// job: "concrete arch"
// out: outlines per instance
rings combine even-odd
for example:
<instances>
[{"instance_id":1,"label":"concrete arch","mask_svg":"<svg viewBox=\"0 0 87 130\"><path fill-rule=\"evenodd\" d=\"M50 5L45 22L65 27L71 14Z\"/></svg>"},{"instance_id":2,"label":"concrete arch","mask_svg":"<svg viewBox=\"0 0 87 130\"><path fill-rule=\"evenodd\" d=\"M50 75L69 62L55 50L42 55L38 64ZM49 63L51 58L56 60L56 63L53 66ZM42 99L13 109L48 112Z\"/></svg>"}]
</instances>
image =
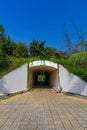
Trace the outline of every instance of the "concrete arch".
<instances>
[{"instance_id":1,"label":"concrete arch","mask_svg":"<svg viewBox=\"0 0 87 130\"><path fill-rule=\"evenodd\" d=\"M46 79L45 80L45 86L51 87L57 89L58 89L59 85L58 87L59 78L58 71L59 71L58 64L50 61L44 60L37 60L39 61L34 61L29 63L28 74L28 87L29 89L36 85L37 85L37 75L42 72L46 73L45 74Z\"/></svg>"},{"instance_id":2,"label":"concrete arch","mask_svg":"<svg viewBox=\"0 0 87 130\"><path fill-rule=\"evenodd\" d=\"M40 71L45 71L47 81L46 79L45 83L47 83L47 86L55 88L58 91L62 90L64 92L68 92L77 94L87 96L87 83L85 82L77 76L69 72L66 68L61 65L59 65L56 63L50 61L44 60L37 60L39 61L35 61L28 63L26 63L18 68L9 73L1 78L0 79L0 96L3 95L14 93L17 93L22 91L26 91L33 87L34 86L36 82L35 78L37 78L37 73L38 75Z\"/></svg>"}]
</instances>

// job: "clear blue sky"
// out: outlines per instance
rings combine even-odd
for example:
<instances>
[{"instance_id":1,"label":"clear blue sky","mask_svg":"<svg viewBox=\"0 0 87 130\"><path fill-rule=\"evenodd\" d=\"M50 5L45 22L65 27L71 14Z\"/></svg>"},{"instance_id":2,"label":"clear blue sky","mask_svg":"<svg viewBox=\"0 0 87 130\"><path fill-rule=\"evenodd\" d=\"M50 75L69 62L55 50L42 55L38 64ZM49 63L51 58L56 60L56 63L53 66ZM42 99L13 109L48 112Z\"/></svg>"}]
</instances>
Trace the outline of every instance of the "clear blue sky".
<instances>
[{"instance_id":1,"label":"clear blue sky","mask_svg":"<svg viewBox=\"0 0 87 130\"><path fill-rule=\"evenodd\" d=\"M75 40L76 35L77 35L74 28L70 22L70 20L73 20L76 25L79 29L79 30L83 32L86 37L87 37L87 0L0 0L0 24L4 25L5 28L12 39L18 42L19 41L25 41L27 45L28 44L34 39L41 41L45 40L47 41L46 45L48 46L57 48L58 50L63 49L64 49L64 39L63 35L64 29L64 23L66 23L71 37Z\"/></svg>"}]
</instances>

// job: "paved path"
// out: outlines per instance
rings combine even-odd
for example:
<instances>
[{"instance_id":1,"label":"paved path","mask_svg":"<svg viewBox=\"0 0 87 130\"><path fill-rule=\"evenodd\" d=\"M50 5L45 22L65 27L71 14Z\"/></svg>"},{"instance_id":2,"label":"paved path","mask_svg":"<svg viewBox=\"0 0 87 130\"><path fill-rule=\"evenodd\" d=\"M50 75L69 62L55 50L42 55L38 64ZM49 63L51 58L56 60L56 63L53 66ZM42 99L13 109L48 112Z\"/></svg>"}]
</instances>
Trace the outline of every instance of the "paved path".
<instances>
[{"instance_id":1,"label":"paved path","mask_svg":"<svg viewBox=\"0 0 87 130\"><path fill-rule=\"evenodd\" d=\"M60 94L56 93L51 89L45 88L47 89L41 88L34 88L32 91L12 97L6 100L0 102L0 130L87 130L87 100L64 95L65 94Z\"/></svg>"}]
</instances>

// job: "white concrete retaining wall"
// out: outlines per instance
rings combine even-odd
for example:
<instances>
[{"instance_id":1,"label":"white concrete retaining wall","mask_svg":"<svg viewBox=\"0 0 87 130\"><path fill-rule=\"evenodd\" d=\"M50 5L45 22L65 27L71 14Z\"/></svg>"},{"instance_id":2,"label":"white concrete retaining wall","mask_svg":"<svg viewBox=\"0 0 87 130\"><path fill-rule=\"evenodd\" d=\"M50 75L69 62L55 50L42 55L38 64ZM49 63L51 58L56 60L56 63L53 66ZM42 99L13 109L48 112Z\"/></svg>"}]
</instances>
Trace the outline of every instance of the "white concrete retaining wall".
<instances>
[{"instance_id":1,"label":"white concrete retaining wall","mask_svg":"<svg viewBox=\"0 0 87 130\"><path fill-rule=\"evenodd\" d=\"M82 95L87 96L87 83L82 80L77 76L68 72L63 66L59 65L59 75L55 69L57 69L57 64L53 63L54 62L44 61L34 61L29 64L29 67L39 66L40 65L44 65L48 67L53 67L55 71L53 72L51 72L51 77L50 82L55 89L56 87L57 91L61 85L62 89L62 91L67 92L78 94ZM17 69L11 72L0 79L0 95L6 95L6 94L18 92L27 90L28 88L27 83L28 73L27 68L27 64L24 65Z\"/></svg>"},{"instance_id":2,"label":"white concrete retaining wall","mask_svg":"<svg viewBox=\"0 0 87 130\"><path fill-rule=\"evenodd\" d=\"M19 92L25 90L27 90L27 64L24 65L20 67L21 68L16 69L13 71L9 73L0 79L0 95L5 95L11 93Z\"/></svg>"},{"instance_id":3,"label":"white concrete retaining wall","mask_svg":"<svg viewBox=\"0 0 87 130\"><path fill-rule=\"evenodd\" d=\"M67 69L66 69L62 66L60 64L59 69L60 84L62 88L62 91L73 93L83 95L83 96L87 96L87 83L82 80L77 76L68 72Z\"/></svg>"}]
</instances>

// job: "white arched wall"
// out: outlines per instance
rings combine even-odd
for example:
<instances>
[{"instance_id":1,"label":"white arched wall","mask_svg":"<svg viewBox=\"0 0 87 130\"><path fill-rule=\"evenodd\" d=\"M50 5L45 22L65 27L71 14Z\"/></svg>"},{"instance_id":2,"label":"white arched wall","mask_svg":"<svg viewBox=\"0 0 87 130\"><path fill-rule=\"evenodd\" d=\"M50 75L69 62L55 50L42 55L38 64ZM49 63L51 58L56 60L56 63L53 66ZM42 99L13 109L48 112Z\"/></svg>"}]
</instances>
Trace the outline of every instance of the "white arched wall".
<instances>
[{"instance_id":1,"label":"white arched wall","mask_svg":"<svg viewBox=\"0 0 87 130\"><path fill-rule=\"evenodd\" d=\"M11 93L19 92L21 91L25 91L32 87L33 87L33 75L34 77L33 73L33 69L35 72L35 69L44 69L50 72L51 76L50 74L50 86L56 89L56 90L60 90L61 87L62 89L62 91L67 92L73 93L85 96L87 96L87 83L82 80L77 76L73 74L68 72L68 70L61 65L56 65L58 64L49 61L39 60L38 61L30 62L29 65L29 67L27 63L24 65L23 65L17 69L14 70L1 78L0 79L0 95L5 95Z\"/></svg>"}]
</instances>

